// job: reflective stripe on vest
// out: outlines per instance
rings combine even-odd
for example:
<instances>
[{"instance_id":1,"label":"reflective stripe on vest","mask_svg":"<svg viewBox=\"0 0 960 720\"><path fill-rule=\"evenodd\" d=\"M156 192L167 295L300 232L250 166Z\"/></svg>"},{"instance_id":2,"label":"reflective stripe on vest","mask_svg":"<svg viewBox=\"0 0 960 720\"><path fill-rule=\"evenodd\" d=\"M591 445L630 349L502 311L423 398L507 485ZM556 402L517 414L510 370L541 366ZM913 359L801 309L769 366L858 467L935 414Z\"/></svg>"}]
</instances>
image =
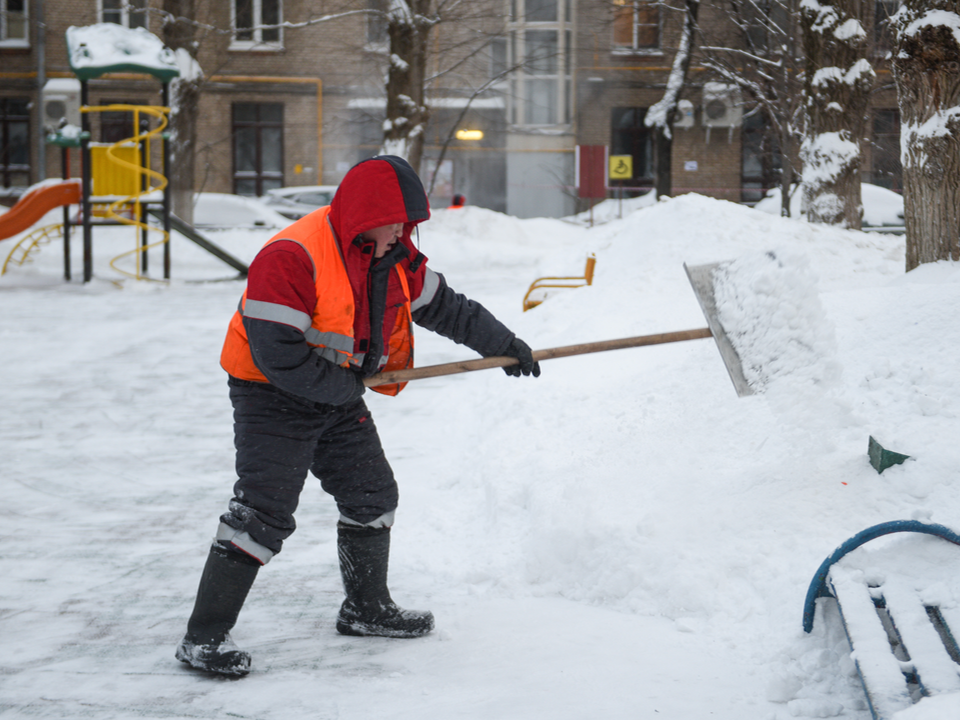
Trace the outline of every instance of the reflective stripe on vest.
<instances>
[{"instance_id":1,"label":"reflective stripe on vest","mask_svg":"<svg viewBox=\"0 0 960 720\"><path fill-rule=\"evenodd\" d=\"M237 311L244 317L279 323L294 327L304 333L307 343L313 346L313 351L321 357L338 365L346 360L340 354L349 356L353 348L354 342L352 337L333 332L323 332L311 327L312 318L307 314L280 304L250 300L242 301ZM362 364L362 357L345 358L354 364Z\"/></svg>"},{"instance_id":2,"label":"reflective stripe on vest","mask_svg":"<svg viewBox=\"0 0 960 720\"><path fill-rule=\"evenodd\" d=\"M411 313L430 303L434 297L439 287L440 282L439 275L429 268L425 268L424 283L419 297L411 303Z\"/></svg>"},{"instance_id":3,"label":"reflective stripe on vest","mask_svg":"<svg viewBox=\"0 0 960 720\"><path fill-rule=\"evenodd\" d=\"M280 304L251 300L242 303L238 309L244 317L269 321L288 325L296 328L305 333L311 326L311 316L306 313L301 312Z\"/></svg>"}]
</instances>

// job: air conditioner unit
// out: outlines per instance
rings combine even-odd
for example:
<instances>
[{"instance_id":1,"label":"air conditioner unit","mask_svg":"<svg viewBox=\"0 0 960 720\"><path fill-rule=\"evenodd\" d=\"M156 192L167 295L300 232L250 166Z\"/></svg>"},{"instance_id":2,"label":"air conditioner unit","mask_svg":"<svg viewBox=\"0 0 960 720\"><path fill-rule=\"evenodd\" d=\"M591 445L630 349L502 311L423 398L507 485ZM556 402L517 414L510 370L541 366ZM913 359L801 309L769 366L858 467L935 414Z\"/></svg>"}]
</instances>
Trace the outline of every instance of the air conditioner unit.
<instances>
[{"instance_id":1,"label":"air conditioner unit","mask_svg":"<svg viewBox=\"0 0 960 720\"><path fill-rule=\"evenodd\" d=\"M71 78L56 78L47 81L43 88L42 95L42 113L41 122L44 127L55 130L65 124L81 126L80 105L81 84L79 80Z\"/></svg>"},{"instance_id":2,"label":"air conditioner unit","mask_svg":"<svg viewBox=\"0 0 960 720\"><path fill-rule=\"evenodd\" d=\"M694 107L692 102L686 99L682 99L678 101L676 117L672 127L679 128L690 128L694 126Z\"/></svg>"},{"instance_id":3,"label":"air conditioner unit","mask_svg":"<svg viewBox=\"0 0 960 720\"><path fill-rule=\"evenodd\" d=\"M737 86L720 83L709 82L704 84L703 90L702 123L705 127L732 127L739 126L742 121L742 109L739 90Z\"/></svg>"}]
</instances>

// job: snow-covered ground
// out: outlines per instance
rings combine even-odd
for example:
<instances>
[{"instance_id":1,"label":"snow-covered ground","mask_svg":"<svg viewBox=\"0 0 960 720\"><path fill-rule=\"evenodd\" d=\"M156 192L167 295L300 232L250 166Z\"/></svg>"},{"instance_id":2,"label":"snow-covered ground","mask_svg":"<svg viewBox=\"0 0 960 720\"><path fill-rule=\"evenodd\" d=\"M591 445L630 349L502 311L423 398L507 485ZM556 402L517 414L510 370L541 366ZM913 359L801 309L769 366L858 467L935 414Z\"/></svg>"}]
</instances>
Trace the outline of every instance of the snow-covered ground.
<instances>
[{"instance_id":1,"label":"snow-covered ground","mask_svg":"<svg viewBox=\"0 0 960 720\"><path fill-rule=\"evenodd\" d=\"M136 242L132 230L96 229L94 282L63 283L59 245L1 278L0 476L5 498L0 537L0 715L39 718L478 719L656 718L732 720L870 716L833 605L823 600L810 636L800 629L804 597L816 568L840 542L881 521L916 518L960 525L960 388L958 381L960 266L941 262L904 275L904 238L819 227L690 194L644 207L588 229L581 221L514 218L480 209L440 210L421 229L421 248L455 288L481 301L535 348L697 328L706 324L682 266L738 259L725 311L770 316L742 326L747 363L763 357L766 392L738 399L712 339L547 361L539 380L507 378L499 369L413 382L398 399L366 394L402 488L394 535L390 585L399 603L435 612L438 630L421 640L346 638L333 629L341 594L335 551L336 509L315 482L307 484L298 514L298 531L259 576L233 635L254 657L253 673L238 682L206 677L186 669L172 657L189 615L207 548L234 481L231 410L217 356L242 287L228 266L175 236L172 283L116 282L106 262ZM929 578L943 607L958 608L960 563L928 536L899 535L875 541L886 559L873 575L917 567L928 552L941 552ZM535 277L579 274L588 252L598 256L593 286L559 293L526 314L520 300ZM271 230L237 229L208 232L218 245L249 261ZM471 356L471 352L423 331L416 344L420 366ZM960 694L925 699L898 720L960 717ZM913 459L878 474L867 461L870 436ZM780 259L751 274L766 250ZM807 352L769 354L777 343ZM866 546L849 558L874 563Z\"/></svg>"}]
</instances>

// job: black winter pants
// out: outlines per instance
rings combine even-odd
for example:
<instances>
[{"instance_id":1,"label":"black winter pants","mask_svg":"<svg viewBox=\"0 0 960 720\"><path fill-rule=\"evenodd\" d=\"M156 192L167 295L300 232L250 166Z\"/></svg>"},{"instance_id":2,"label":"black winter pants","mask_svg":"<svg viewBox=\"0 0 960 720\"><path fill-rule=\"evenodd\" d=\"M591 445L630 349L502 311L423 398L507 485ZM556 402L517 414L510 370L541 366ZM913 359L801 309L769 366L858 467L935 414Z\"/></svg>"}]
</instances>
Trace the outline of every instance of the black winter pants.
<instances>
[{"instance_id":1,"label":"black winter pants","mask_svg":"<svg viewBox=\"0 0 960 720\"><path fill-rule=\"evenodd\" d=\"M341 406L314 403L283 392L271 385L230 378L229 385L234 411L237 480L229 512L221 517L221 522L246 534L275 554L296 528L294 515L308 471L320 479L322 489L334 497L343 516L363 525L397 509L398 489L392 470L387 461L373 420L363 400Z\"/></svg>"}]
</instances>

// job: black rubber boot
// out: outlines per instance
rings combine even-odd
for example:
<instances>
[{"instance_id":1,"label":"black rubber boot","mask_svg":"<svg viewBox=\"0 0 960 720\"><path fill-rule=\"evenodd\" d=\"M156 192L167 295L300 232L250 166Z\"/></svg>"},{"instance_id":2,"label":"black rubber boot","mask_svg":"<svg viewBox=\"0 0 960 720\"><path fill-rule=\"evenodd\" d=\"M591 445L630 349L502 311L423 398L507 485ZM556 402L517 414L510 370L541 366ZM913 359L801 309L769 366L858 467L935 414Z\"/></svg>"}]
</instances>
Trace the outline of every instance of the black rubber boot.
<instances>
[{"instance_id":1,"label":"black rubber boot","mask_svg":"<svg viewBox=\"0 0 960 720\"><path fill-rule=\"evenodd\" d=\"M354 636L379 636L399 638L416 638L429 633L434 627L433 614L427 611L410 611L399 608L391 599L386 583L389 557L390 527L373 528L368 526L358 526L340 522L338 526L338 547L341 571L346 597L339 613L336 626L339 633Z\"/></svg>"},{"instance_id":2,"label":"black rubber boot","mask_svg":"<svg viewBox=\"0 0 960 720\"><path fill-rule=\"evenodd\" d=\"M234 626L249 591L257 575L260 565L257 561L214 544L211 548L203 571L193 612L188 622L187 633L176 650L176 658L196 669L223 675L244 676L250 671L251 655L238 649L228 634Z\"/></svg>"}]
</instances>

